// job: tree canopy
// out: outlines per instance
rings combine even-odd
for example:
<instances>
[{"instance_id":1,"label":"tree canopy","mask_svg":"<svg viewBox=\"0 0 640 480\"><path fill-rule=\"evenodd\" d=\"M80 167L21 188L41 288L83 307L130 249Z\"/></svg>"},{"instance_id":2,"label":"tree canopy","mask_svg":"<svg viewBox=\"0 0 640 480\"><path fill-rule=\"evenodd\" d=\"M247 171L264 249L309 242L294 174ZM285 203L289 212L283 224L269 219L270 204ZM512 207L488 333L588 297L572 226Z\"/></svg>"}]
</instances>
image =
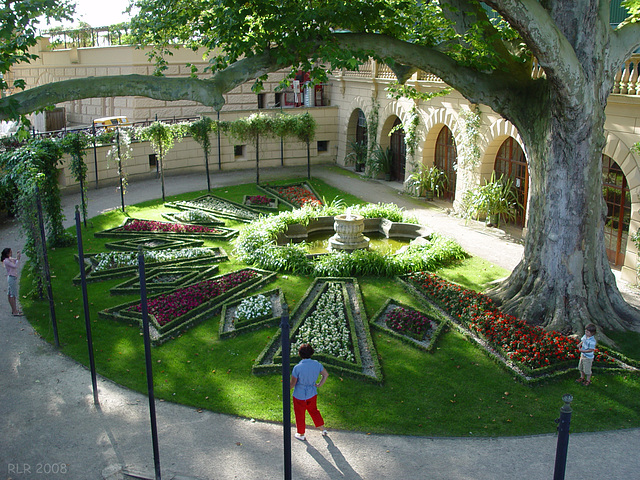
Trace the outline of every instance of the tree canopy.
<instances>
[{"instance_id":1,"label":"tree canopy","mask_svg":"<svg viewBox=\"0 0 640 480\"><path fill-rule=\"evenodd\" d=\"M406 0L336 0L301 2L259 0L239 3L232 0L133 0L139 11L131 26L139 44L151 46L158 76L95 77L90 82L80 79L42 86L0 100L2 116L33 111L46 105L80 98L137 95L163 100L190 99L220 110L225 92L253 79L257 90L268 73L284 68L303 69L322 80L329 69L354 68L371 57L389 64L402 84L418 69L435 74L473 103L486 105L515 125L524 141L530 176L529 232L523 260L505 283L492 294L506 311L554 329L579 332L591 320L607 328L637 328L639 314L622 300L607 262L603 236L603 205L600 157L604 144L604 110L616 73L627 57L640 46L640 0L624 1L630 15L616 27L610 23L610 0L441 0L435 3ZM203 51L210 62L206 72L195 72L189 78L166 78L161 76L172 49L185 47ZM532 78L533 59L543 68L545 76Z\"/></svg>"}]
</instances>

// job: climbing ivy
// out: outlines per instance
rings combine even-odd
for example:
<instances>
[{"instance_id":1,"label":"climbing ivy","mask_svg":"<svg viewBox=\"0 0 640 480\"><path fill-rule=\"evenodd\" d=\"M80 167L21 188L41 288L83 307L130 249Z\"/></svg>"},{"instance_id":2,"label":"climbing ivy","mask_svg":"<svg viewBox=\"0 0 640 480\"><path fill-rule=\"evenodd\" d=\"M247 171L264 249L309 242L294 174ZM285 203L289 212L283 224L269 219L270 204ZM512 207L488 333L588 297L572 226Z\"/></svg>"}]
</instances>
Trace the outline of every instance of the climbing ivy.
<instances>
[{"instance_id":1,"label":"climbing ivy","mask_svg":"<svg viewBox=\"0 0 640 480\"><path fill-rule=\"evenodd\" d=\"M91 138L82 132L75 132L65 135L59 142L61 147L64 152L70 155L71 159L70 164L70 170L75 180L80 183L81 197L81 205L83 217L85 224L87 219L87 185L86 180L88 167L82 158L87 154L85 150L91 142Z\"/></svg>"},{"instance_id":2,"label":"climbing ivy","mask_svg":"<svg viewBox=\"0 0 640 480\"><path fill-rule=\"evenodd\" d=\"M58 165L62 156L62 149L56 141L48 139L32 139L25 144L0 154L0 169L3 173L0 182L5 190L15 192L15 204L25 241L24 252L30 259L27 269L33 279L36 292L42 297L46 280L44 272L43 253L37 210L37 199L41 201L43 220L49 246L54 247L74 244L74 238L65 232L63 225L64 217L62 213L60 193L58 182Z\"/></svg>"}]
</instances>

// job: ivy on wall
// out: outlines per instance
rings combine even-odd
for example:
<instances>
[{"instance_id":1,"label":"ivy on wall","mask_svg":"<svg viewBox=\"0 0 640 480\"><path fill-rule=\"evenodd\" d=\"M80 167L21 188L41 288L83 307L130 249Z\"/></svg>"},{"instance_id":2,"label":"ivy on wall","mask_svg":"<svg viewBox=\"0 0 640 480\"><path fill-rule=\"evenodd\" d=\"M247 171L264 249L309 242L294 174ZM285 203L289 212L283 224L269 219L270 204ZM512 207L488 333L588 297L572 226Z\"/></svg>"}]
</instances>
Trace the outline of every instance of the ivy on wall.
<instances>
[{"instance_id":1,"label":"ivy on wall","mask_svg":"<svg viewBox=\"0 0 640 480\"><path fill-rule=\"evenodd\" d=\"M479 145L481 118L481 113L478 105L473 105L468 109L461 109L460 113L463 123L459 152L459 164L464 168L470 170L476 168L479 164L481 155L481 151Z\"/></svg>"}]
</instances>

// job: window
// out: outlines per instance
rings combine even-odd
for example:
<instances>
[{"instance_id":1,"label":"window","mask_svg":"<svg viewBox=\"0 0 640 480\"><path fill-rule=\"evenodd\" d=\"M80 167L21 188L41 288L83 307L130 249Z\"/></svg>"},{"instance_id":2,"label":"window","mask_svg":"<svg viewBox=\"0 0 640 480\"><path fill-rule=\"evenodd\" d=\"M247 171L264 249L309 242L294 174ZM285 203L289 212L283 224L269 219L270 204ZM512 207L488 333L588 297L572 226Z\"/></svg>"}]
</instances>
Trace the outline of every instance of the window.
<instances>
[{"instance_id":1,"label":"window","mask_svg":"<svg viewBox=\"0 0 640 480\"><path fill-rule=\"evenodd\" d=\"M258 109L264 109L265 107L266 94L264 93L259 93L257 96L257 105Z\"/></svg>"},{"instance_id":2,"label":"window","mask_svg":"<svg viewBox=\"0 0 640 480\"><path fill-rule=\"evenodd\" d=\"M245 145L235 145L234 148L234 155L236 158L239 157L244 157Z\"/></svg>"},{"instance_id":3,"label":"window","mask_svg":"<svg viewBox=\"0 0 640 480\"><path fill-rule=\"evenodd\" d=\"M329 146L329 141L318 141L317 144L317 152L319 153L324 152L328 152Z\"/></svg>"},{"instance_id":4,"label":"window","mask_svg":"<svg viewBox=\"0 0 640 480\"><path fill-rule=\"evenodd\" d=\"M149 154L149 166L152 167L156 167L157 163L157 158L156 154Z\"/></svg>"},{"instance_id":5,"label":"window","mask_svg":"<svg viewBox=\"0 0 640 480\"><path fill-rule=\"evenodd\" d=\"M282 106L282 99L283 93L281 92L276 92L275 95L274 107L278 108Z\"/></svg>"}]
</instances>

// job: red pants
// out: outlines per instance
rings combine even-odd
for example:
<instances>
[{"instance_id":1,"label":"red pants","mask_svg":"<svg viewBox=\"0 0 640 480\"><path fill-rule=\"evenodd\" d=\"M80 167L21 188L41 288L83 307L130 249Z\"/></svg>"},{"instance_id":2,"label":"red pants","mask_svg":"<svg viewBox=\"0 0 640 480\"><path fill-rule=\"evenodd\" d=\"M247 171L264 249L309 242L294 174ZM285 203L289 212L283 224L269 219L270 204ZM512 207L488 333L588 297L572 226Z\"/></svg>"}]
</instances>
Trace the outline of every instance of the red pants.
<instances>
[{"instance_id":1,"label":"red pants","mask_svg":"<svg viewBox=\"0 0 640 480\"><path fill-rule=\"evenodd\" d=\"M317 395L307 400L300 400L294 397L293 398L293 402L295 417L297 432L302 435L305 433L306 421L306 411L308 411L314 423L315 427L319 427L325 424L316 404L317 400Z\"/></svg>"}]
</instances>

